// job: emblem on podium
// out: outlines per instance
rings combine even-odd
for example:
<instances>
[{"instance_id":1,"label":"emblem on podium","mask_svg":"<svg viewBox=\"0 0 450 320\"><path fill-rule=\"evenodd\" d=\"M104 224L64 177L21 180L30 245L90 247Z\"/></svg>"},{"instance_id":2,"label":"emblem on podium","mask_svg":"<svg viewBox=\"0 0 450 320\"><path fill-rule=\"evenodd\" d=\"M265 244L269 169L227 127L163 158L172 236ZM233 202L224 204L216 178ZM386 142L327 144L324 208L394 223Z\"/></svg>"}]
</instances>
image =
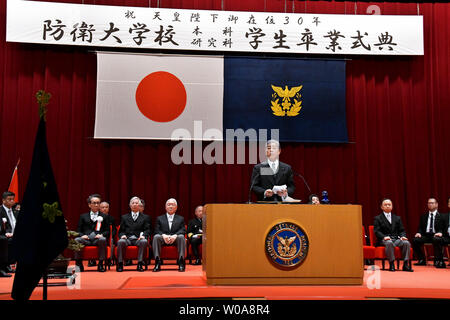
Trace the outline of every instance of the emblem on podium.
<instances>
[{"instance_id":1,"label":"emblem on podium","mask_svg":"<svg viewBox=\"0 0 450 320\"><path fill-rule=\"evenodd\" d=\"M308 253L309 243L306 233L296 224L288 222L282 222L284 223L279 223L272 227L266 237L265 244L265 250L270 260L278 266L285 267L292 267L297 266L304 261Z\"/></svg>"}]
</instances>

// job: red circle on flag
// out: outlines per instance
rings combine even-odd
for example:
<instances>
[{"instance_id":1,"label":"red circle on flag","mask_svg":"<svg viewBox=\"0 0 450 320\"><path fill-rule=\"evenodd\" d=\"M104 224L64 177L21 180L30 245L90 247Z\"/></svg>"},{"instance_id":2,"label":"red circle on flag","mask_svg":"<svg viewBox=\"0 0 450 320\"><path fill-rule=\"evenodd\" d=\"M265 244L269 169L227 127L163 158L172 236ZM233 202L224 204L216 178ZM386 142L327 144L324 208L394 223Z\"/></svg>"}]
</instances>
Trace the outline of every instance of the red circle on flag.
<instances>
[{"instance_id":1,"label":"red circle on flag","mask_svg":"<svg viewBox=\"0 0 450 320\"><path fill-rule=\"evenodd\" d=\"M137 88L135 97L138 108L142 114L151 120L158 122L169 122L179 117L184 110L185 109L187 97L185 88L182 82L174 75L170 73L162 71L158 71L148 75L142 79Z\"/></svg>"}]
</instances>

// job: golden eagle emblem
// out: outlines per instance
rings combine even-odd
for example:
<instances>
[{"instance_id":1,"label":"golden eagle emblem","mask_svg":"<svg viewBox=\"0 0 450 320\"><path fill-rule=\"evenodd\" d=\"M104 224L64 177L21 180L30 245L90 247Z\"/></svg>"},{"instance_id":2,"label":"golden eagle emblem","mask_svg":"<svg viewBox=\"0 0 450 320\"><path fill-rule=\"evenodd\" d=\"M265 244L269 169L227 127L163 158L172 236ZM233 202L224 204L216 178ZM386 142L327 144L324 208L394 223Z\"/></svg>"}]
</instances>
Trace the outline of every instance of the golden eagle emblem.
<instances>
[{"instance_id":1,"label":"golden eagle emblem","mask_svg":"<svg viewBox=\"0 0 450 320\"><path fill-rule=\"evenodd\" d=\"M279 241L277 249L278 254L282 257L290 257L296 254L297 250L295 242L294 244L292 243L296 240L296 236L283 238L277 235L277 238Z\"/></svg>"},{"instance_id":2,"label":"golden eagle emblem","mask_svg":"<svg viewBox=\"0 0 450 320\"><path fill-rule=\"evenodd\" d=\"M271 106L272 111L275 116L297 116L302 108L301 104L303 102L300 100L301 96L299 92L303 87L302 85L289 89L287 85L283 88L272 85L271 86L274 91L272 95ZM279 103L280 97L282 100L281 106ZM293 98L293 103L291 103L291 98Z\"/></svg>"}]
</instances>

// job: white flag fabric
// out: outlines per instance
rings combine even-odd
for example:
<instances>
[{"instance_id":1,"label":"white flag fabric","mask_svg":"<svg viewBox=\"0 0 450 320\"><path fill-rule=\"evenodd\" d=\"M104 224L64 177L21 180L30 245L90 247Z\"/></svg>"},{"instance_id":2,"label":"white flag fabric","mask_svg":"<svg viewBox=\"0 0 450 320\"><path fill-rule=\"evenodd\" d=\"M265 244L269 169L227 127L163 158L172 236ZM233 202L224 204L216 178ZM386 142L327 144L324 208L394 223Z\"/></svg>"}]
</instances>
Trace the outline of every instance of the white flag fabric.
<instances>
[{"instance_id":1,"label":"white flag fabric","mask_svg":"<svg viewBox=\"0 0 450 320\"><path fill-rule=\"evenodd\" d=\"M97 52L97 94L95 128L94 138L117 139L170 139L174 130L183 129L189 131L194 139L194 122L201 121L202 130L215 129L222 131L223 123L223 105L224 61L222 56L198 56L139 54L105 53Z\"/></svg>"}]
</instances>

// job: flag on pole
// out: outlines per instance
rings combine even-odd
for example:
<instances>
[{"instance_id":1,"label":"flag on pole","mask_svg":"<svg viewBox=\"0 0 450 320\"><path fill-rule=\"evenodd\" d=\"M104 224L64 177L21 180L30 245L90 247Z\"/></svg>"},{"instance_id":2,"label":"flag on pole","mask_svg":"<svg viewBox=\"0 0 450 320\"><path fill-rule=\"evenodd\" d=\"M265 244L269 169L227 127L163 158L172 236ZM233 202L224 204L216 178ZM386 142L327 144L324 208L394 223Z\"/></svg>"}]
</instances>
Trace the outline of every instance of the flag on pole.
<instances>
[{"instance_id":1,"label":"flag on pole","mask_svg":"<svg viewBox=\"0 0 450 320\"><path fill-rule=\"evenodd\" d=\"M30 173L24 194L20 213L18 217L13 239L13 248L17 262L17 266L11 296L18 301L25 301L29 299L33 291L46 271L49 265L68 245L67 230L60 203L56 184L47 147L46 130L45 106L48 102L50 95L41 90L36 95L40 108L40 121L35 141Z\"/></svg>"},{"instance_id":2,"label":"flag on pole","mask_svg":"<svg viewBox=\"0 0 450 320\"><path fill-rule=\"evenodd\" d=\"M19 190L18 171L18 166L20 162L20 159L19 159L16 166L15 167L8 190L9 191L14 193L15 195L15 203L20 202L19 197Z\"/></svg>"}]
</instances>

